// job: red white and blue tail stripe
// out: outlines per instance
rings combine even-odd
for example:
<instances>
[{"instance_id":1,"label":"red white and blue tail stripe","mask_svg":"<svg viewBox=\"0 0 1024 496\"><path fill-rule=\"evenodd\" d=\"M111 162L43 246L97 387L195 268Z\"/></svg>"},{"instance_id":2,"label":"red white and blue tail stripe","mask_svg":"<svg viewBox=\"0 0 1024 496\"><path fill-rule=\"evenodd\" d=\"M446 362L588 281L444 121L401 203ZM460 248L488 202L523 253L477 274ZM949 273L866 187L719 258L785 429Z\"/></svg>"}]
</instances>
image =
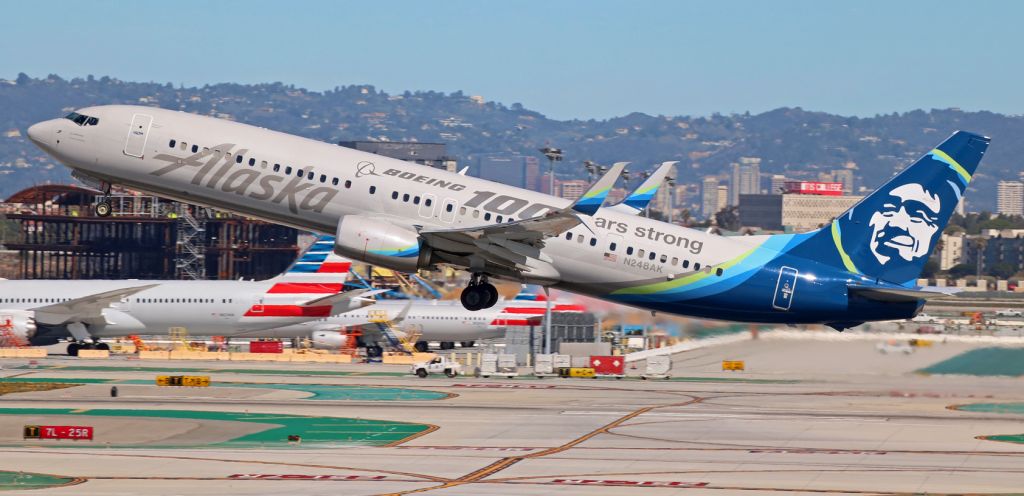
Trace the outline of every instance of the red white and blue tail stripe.
<instances>
[{"instance_id":1,"label":"red white and blue tail stripe","mask_svg":"<svg viewBox=\"0 0 1024 496\"><path fill-rule=\"evenodd\" d=\"M351 266L351 261L333 253L334 236L319 236L285 272L270 280L272 284L264 296L262 302L254 303L245 314L246 317L290 317L299 318L326 317L332 315L332 304L307 306L303 303L326 296L343 292Z\"/></svg>"}]
</instances>

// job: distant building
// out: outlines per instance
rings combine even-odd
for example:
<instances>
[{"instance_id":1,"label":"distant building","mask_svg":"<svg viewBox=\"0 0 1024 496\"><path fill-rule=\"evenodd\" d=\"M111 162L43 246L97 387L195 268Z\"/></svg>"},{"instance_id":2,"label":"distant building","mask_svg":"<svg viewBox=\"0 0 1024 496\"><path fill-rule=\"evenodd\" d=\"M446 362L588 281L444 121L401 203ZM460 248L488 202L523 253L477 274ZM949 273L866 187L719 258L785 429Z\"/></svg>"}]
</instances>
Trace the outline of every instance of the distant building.
<instances>
[{"instance_id":1,"label":"distant building","mask_svg":"<svg viewBox=\"0 0 1024 496\"><path fill-rule=\"evenodd\" d=\"M843 193L843 184L838 182L788 181L784 183L783 190L785 194L819 195L832 196L841 196Z\"/></svg>"},{"instance_id":2,"label":"distant building","mask_svg":"<svg viewBox=\"0 0 1024 496\"><path fill-rule=\"evenodd\" d=\"M565 199L572 200L576 200L585 193L589 186L588 182L584 180L568 180L566 181L561 181L555 184L557 185L559 190L559 196Z\"/></svg>"},{"instance_id":3,"label":"distant building","mask_svg":"<svg viewBox=\"0 0 1024 496\"><path fill-rule=\"evenodd\" d=\"M770 194L777 195L781 195L783 191L787 178L783 175L776 174L771 176L770 188L768 192Z\"/></svg>"},{"instance_id":4,"label":"distant building","mask_svg":"<svg viewBox=\"0 0 1024 496\"><path fill-rule=\"evenodd\" d=\"M341 146L366 152L416 163L451 172L457 172L457 162L455 158L448 156L445 143L395 142L359 141L343 141L338 143Z\"/></svg>"},{"instance_id":5,"label":"distant building","mask_svg":"<svg viewBox=\"0 0 1024 496\"><path fill-rule=\"evenodd\" d=\"M760 179L760 165L761 159L756 157L741 157L739 163L732 163L732 171L730 197L729 205L738 205L739 201L739 196L743 194L761 194Z\"/></svg>"},{"instance_id":6,"label":"distant building","mask_svg":"<svg viewBox=\"0 0 1024 496\"><path fill-rule=\"evenodd\" d=\"M758 227L769 230L806 231L826 225L834 218L847 210L863 197L859 196L833 196L798 194L772 195L759 194L755 195L741 195L739 207L740 224L745 227Z\"/></svg>"},{"instance_id":7,"label":"distant building","mask_svg":"<svg viewBox=\"0 0 1024 496\"><path fill-rule=\"evenodd\" d=\"M724 185L719 185L717 189L718 190L717 199L717 204L715 210L717 212L722 210L728 207L729 191L728 187Z\"/></svg>"},{"instance_id":8,"label":"distant building","mask_svg":"<svg viewBox=\"0 0 1024 496\"><path fill-rule=\"evenodd\" d=\"M1006 264L1012 268L1012 273L1024 272L1024 237L1019 236L1013 237L1006 237L1000 236L987 238L979 237L971 237L965 244L963 250L963 262L973 268L979 267L977 258L981 257L980 272L986 275L995 265Z\"/></svg>"},{"instance_id":9,"label":"distant building","mask_svg":"<svg viewBox=\"0 0 1024 496\"><path fill-rule=\"evenodd\" d=\"M951 235L943 234L941 237L941 250L939 250L939 258L940 270L945 271L963 262L964 235Z\"/></svg>"},{"instance_id":10,"label":"distant building","mask_svg":"<svg viewBox=\"0 0 1024 496\"><path fill-rule=\"evenodd\" d=\"M537 157L518 155L490 154L479 157L477 165L476 174L480 178L535 191L540 191L540 164Z\"/></svg>"},{"instance_id":11,"label":"distant building","mask_svg":"<svg viewBox=\"0 0 1024 496\"><path fill-rule=\"evenodd\" d=\"M701 212L704 217L709 217L718 211L719 181L717 177L707 176L702 181L701 206Z\"/></svg>"},{"instance_id":12,"label":"distant building","mask_svg":"<svg viewBox=\"0 0 1024 496\"><path fill-rule=\"evenodd\" d=\"M832 171L832 181L842 183L842 188L843 194L849 195L854 192L854 173L852 169L839 169Z\"/></svg>"},{"instance_id":13,"label":"distant building","mask_svg":"<svg viewBox=\"0 0 1024 496\"><path fill-rule=\"evenodd\" d=\"M1024 215L1024 182L1018 181L999 181L997 188L997 213L1007 215Z\"/></svg>"}]
</instances>

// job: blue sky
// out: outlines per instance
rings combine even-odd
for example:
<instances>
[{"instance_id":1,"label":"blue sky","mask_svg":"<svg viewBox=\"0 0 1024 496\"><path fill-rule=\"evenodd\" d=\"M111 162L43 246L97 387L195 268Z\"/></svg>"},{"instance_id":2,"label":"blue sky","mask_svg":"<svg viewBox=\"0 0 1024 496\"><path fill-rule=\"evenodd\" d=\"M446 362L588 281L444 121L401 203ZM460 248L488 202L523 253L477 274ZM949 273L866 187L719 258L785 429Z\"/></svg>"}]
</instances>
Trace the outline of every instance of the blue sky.
<instances>
[{"instance_id":1,"label":"blue sky","mask_svg":"<svg viewBox=\"0 0 1024 496\"><path fill-rule=\"evenodd\" d=\"M0 77L14 78L19 71L38 77L54 72L63 76L108 75L126 80L195 85L222 82L283 82L316 90L349 84L371 84L386 91L427 90L460 91L509 104L517 102L555 118L605 118L637 111L653 114L682 115L760 111L786 106L863 116L922 108L957 108L1024 114L1024 55L1019 23L1024 17L1024 2L820 1L611 2L607 1L295 1L4 2L0 19Z\"/></svg>"}]
</instances>

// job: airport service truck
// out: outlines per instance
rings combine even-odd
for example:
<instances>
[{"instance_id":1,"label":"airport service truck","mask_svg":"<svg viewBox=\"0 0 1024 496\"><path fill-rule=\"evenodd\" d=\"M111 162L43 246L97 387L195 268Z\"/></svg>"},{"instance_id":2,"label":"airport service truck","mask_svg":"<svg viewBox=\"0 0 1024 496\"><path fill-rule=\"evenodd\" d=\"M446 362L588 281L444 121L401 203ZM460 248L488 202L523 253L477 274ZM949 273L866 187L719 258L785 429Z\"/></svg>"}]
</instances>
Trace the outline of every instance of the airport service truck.
<instances>
[{"instance_id":1,"label":"airport service truck","mask_svg":"<svg viewBox=\"0 0 1024 496\"><path fill-rule=\"evenodd\" d=\"M444 356L438 356L429 361L413 364L411 369L412 373L422 378L424 378L431 374L443 373L448 377L452 378L458 375L461 371L461 364L450 360Z\"/></svg>"}]
</instances>

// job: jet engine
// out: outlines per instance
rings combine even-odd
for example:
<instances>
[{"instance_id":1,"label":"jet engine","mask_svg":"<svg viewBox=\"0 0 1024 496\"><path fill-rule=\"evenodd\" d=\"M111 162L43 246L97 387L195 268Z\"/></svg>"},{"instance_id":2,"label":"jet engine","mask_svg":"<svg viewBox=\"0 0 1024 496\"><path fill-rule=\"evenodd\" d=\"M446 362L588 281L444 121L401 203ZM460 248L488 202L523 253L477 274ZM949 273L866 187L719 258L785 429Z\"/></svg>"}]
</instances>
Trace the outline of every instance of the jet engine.
<instances>
[{"instance_id":1,"label":"jet engine","mask_svg":"<svg viewBox=\"0 0 1024 496\"><path fill-rule=\"evenodd\" d=\"M430 256L429 249L425 249L419 236L416 232L384 222L356 215L343 216L338 226L334 250L339 255L404 272L413 272L428 265Z\"/></svg>"},{"instance_id":2,"label":"jet engine","mask_svg":"<svg viewBox=\"0 0 1024 496\"><path fill-rule=\"evenodd\" d=\"M33 312L28 310L16 309L7 310L5 309L0 309L0 346L21 346L30 344L32 339L36 335L37 328Z\"/></svg>"},{"instance_id":3,"label":"jet engine","mask_svg":"<svg viewBox=\"0 0 1024 496\"><path fill-rule=\"evenodd\" d=\"M319 349L336 350L342 347L348 340L348 336L340 332L334 331L314 331L312 334L312 348Z\"/></svg>"}]
</instances>

